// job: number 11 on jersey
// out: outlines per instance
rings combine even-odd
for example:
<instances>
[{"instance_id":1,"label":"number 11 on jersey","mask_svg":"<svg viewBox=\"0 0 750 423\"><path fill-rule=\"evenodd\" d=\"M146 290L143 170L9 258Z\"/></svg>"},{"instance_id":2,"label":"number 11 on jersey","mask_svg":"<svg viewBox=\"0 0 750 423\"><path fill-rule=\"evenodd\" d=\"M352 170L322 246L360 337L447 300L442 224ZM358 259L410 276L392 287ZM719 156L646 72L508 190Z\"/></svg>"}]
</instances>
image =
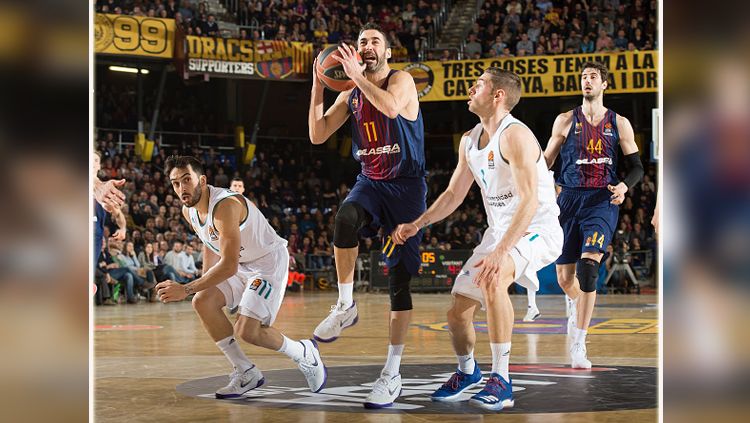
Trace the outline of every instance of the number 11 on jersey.
<instances>
[{"instance_id":1,"label":"number 11 on jersey","mask_svg":"<svg viewBox=\"0 0 750 423\"><path fill-rule=\"evenodd\" d=\"M377 135L374 121L369 121L371 122L364 122L363 124L367 135L368 141L369 142L377 142ZM370 131L370 126L372 129L372 134Z\"/></svg>"}]
</instances>

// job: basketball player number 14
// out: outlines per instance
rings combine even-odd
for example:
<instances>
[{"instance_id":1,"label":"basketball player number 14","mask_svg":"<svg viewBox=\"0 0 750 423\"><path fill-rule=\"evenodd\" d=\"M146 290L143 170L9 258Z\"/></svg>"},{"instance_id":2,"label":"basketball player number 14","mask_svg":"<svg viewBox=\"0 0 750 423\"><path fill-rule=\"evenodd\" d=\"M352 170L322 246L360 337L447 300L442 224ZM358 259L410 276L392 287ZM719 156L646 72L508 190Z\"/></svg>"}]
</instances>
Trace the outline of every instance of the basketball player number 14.
<instances>
[{"instance_id":1,"label":"basketball player number 14","mask_svg":"<svg viewBox=\"0 0 750 423\"><path fill-rule=\"evenodd\" d=\"M593 246L598 243L601 249L602 247L603 249L604 235L605 234L598 234L598 230L597 232L594 232L593 236L588 238L587 237L586 246Z\"/></svg>"},{"instance_id":2,"label":"basketball player number 14","mask_svg":"<svg viewBox=\"0 0 750 423\"><path fill-rule=\"evenodd\" d=\"M377 134L375 129L375 125L374 121L369 121L371 122L364 122L364 127L367 134L368 140L368 142L376 142L377 140ZM372 129L372 135L370 132L370 126Z\"/></svg>"}]
</instances>

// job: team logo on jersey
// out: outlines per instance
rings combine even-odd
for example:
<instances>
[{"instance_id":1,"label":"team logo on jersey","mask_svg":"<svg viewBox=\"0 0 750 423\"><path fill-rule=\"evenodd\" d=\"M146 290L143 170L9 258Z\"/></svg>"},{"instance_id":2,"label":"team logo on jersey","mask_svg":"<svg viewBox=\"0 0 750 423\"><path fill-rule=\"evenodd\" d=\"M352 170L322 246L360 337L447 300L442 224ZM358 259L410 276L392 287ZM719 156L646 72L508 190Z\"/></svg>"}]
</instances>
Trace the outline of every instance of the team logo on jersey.
<instances>
[{"instance_id":1,"label":"team logo on jersey","mask_svg":"<svg viewBox=\"0 0 750 423\"><path fill-rule=\"evenodd\" d=\"M604 126L604 130L603 132L605 136L613 136L613 128L611 123L607 122Z\"/></svg>"},{"instance_id":2,"label":"team logo on jersey","mask_svg":"<svg viewBox=\"0 0 750 423\"><path fill-rule=\"evenodd\" d=\"M494 151L490 151L488 155L488 169L493 170L494 170L495 166L494 159Z\"/></svg>"},{"instance_id":3,"label":"team logo on jersey","mask_svg":"<svg viewBox=\"0 0 750 423\"><path fill-rule=\"evenodd\" d=\"M213 226L209 226L208 230L209 238L212 241L217 241L219 237L218 234Z\"/></svg>"},{"instance_id":4,"label":"team logo on jersey","mask_svg":"<svg viewBox=\"0 0 750 423\"><path fill-rule=\"evenodd\" d=\"M580 122L578 122L575 124L574 135L577 135L581 133L582 131L582 123Z\"/></svg>"},{"instance_id":5,"label":"team logo on jersey","mask_svg":"<svg viewBox=\"0 0 750 423\"><path fill-rule=\"evenodd\" d=\"M255 279L250 283L248 288L251 290L256 291L257 291L259 287L263 284L264 281L261 279Z\"/></svg>"},{"instance_id":6,"label":"team logo on jersey","mask_svg":"<svg viewBox=\"0 0 750 423\"><path fill-rule=\"evenodd\" d=\"M391 154L400 153L400 148L399 144L394 144L392 145L387 145L375 148L367 149L361 149L357 151L357 156L365 156L385 154Z\"/></svg>"},{"instance_id":7,"label":"team logo on jersey","mask_svg":"<svg viewBox=\"0 0 750 423\"><path fill-rule=\"evenodd\" d=\"M363 105L358 96L353 96L350 103L350 107L355 118L355 119L360 120L361 118L361 114Z\"/></svg>"}]
</instances>

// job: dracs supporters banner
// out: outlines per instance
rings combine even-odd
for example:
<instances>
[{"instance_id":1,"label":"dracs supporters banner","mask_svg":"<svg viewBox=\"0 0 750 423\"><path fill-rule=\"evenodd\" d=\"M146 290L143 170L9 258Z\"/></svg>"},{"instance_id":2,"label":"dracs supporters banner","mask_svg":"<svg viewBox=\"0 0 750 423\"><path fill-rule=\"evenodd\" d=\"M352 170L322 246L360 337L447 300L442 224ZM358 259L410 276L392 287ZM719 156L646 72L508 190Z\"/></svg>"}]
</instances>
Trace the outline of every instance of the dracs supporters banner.
<instances>
[{"instance_id":1,"label":"dracs supporters banner","mask_svg":"<svg viewBox=\"0 0 750 423\"><path fill-rule=\"evenodd\" d=\"M99 54L127 55L169 59L173 58L175 24L173 19L167 19L109 14L96 14L94 31L95 52Z\"/></svg>"},{"instance_id":2,"label":"dracs supporters banner","mask_svg":"<svg viewBox=\"0 0 750 423\"><path fill-rule=\"evenodd\" d=\"M575 95L581 95L580 79L581 65L588 61L596 61L604 63L609 69L609 86L605 93L632 93L657 92L657 67L658 59L656 51L546 56L531 56L516 58L499 58L440 62L434 61L419 63L394 63L389 65L393 68L408 71L414 78L421 101L440 101L467 100L469 89L479 76L489 67L499 67L516 73L521 77L523 86L523 97L549 97Z\"/></svg>"},{"instance_id":3,"label":"dracs supporters banner","mask_svg":"<svg viewBox=\"0 0 750 423\"><path fill-rule=\"evenodd\" d=\"M225 77L244 77L264 79L309 79L309 71L312 60L312 44L280 41L256 41L226 38L215 38L207 37L185 36L185 69L188 74L208 74Z\"/></svg>"}]
</instances>

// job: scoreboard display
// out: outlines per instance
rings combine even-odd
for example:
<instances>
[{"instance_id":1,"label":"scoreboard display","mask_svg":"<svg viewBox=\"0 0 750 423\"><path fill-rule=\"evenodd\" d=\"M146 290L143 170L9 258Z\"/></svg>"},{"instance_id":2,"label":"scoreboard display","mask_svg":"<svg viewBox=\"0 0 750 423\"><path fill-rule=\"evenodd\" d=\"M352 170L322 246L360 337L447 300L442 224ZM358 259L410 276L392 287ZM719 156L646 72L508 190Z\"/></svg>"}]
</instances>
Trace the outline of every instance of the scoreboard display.
<instances>
[{"instance_id":1,"label":"scoreboard display","mask_svg":"<svg viewBox=\"0 0 750 423\"><path fill-rule=\"evenodd\" d=\"M460 272L464 264L471 256L472 250L456 250L442 251L436 250L434 251L420 251L421 263L419 275L411 280L412 292L427 292L450 291L456 278ZM372 251L370 259L370 284L373 289L388 289L388 269L382 255L379 251Z\"/></svg>"}]
</instances>

